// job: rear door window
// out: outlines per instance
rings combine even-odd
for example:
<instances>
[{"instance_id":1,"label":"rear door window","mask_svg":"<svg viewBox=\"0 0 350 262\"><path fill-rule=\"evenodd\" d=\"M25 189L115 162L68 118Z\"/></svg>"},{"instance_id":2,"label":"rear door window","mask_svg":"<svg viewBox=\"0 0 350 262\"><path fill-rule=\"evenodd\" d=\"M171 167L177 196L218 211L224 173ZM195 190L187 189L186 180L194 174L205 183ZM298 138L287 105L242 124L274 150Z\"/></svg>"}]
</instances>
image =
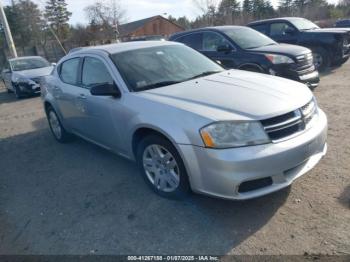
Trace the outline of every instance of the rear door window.
<instances>
[{"instance_id":1,"label":"rear door window","mask_svg":"<svg viewBox=\"0 0 350 262\"><path fill-rule=\"evenodd\" d=\"M77 85L79 66L80 62L80 58L73 58L62 63L60 67L60 77L63 82L72 85Z\"/></svg>"},{"instance_id":2,"label":"rear door window","mask_svg":"<svg viewBox=\"0 0 350 262\"><path fill-rule=\"evenodd\" d=\"M268 25L266 24L258 24L260 25L255 25L251 26L253 29L259 31L261 33L262 33L266 35L268 35L269 31L268 33Z\"/></svg>"},{"instance_id":3,"label":"rear door window","mask_svg":"<svg viewBox=\"0 0 350 262\"><path fill-rule=\"evenodd\" d=\"M191 33L193 34L186 35L175 40L182 43L196 50L201 50L202 48L202 33Z\"/></svg>"}]
</instances>

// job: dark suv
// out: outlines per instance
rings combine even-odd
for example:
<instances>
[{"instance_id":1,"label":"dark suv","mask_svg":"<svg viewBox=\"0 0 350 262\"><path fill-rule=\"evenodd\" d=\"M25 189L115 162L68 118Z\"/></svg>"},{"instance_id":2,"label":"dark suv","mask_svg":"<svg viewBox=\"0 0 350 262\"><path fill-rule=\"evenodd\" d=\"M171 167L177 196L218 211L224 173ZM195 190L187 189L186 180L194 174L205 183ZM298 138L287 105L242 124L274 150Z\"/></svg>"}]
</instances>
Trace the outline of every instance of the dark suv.
<instances>
[{"instance_id":1,"label":"dark suv","mask_svg":"<svg viewBox=\"0 0 350 262\"><path fill-rule=\"evenodd\" d=\"M212 27L199 29L178 33L171 36L169 40L183 43L198 51L227 68L239 69L269 74L283 77L302 82L306 84L311 88L315 88L318 84L319 80L319 75L313 64L312 52L309 49L295 45L279 44L262 34L248 27L240 26L221 26L219 27Z\"/></svg>"},{"instance_id":2,"label":"dark suv","mask_svg":"<svg viewBox=\"0 0 350 262\"><path fill-rule=\"evenodd\" d=\"M335 25L334 26L338 28L350 28L350 19L344 19L336 21Z\"/></svg>"},{"instance_id":3,"label":"dark suv","mask_svg":"<svg viewBox=\"0 0 350 262\"><path fill-rule=\"evenodd\" d=\"M254 29L270 37L278 42L301 45L310 48L313 52L315 66L319 71L323 71L331 65L340 65L347 61L350 55L350 29L342 28L320 28L315 24L305 18L290 17L288 18L280 18L264 20L253 22L247 25Z\"/></svg>"}]
</instances>

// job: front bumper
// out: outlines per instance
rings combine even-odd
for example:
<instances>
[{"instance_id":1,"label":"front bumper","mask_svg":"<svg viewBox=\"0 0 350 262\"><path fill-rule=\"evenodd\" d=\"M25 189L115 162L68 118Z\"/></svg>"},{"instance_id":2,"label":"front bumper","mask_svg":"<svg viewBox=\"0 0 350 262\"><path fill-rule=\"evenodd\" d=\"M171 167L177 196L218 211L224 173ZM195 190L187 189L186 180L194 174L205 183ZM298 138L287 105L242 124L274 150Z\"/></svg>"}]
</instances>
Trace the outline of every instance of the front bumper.
<instances>
[{"instance_id":1,"label":"front bumper","mask_svg":"<svg viewBox=\"0 0 350 262\"><path fill-rule=\"evenodd\" d=\"M30 95L31 94L40 94L41 92L40 84L36 83L35 84L23 83L19 83L18 85L20 89L21 93Z\"/></svg>"},{"instance_id":2,"label":"front bumper","mask_svg":"<svg viewBox=\"0 0 350 262\"><path fill-rule=\"evenodd\" d=\"M288 67L280 67L276 66L272 69L275 71L275 75L293 80L306 84L309 88L313 88L312 89L317 87L320 81L319 74L318 72L313 66L305 69L297 71L292 69Z\"/></svg>"},{"instance_id":3,"label":"front bumper","mask_svg":"<svg viewBox=\"0 0 350 262\"><path fill-rule=\"evenodd\" d=\"M326 153L327 149L326 141L327 133L327 119L322 110L319 110L318 118L313 127L301 134L291 139L278 143L229 149L211 149L188 145L179 145L180 151L184 160L193 191L217 197L236 200L243 200L258 197L281 189L290 185L293 181L313 168ZM240 187L244 182L256 181L269 178L272 183L260 188L241 192Z\"/></svg>"}]
</instances>

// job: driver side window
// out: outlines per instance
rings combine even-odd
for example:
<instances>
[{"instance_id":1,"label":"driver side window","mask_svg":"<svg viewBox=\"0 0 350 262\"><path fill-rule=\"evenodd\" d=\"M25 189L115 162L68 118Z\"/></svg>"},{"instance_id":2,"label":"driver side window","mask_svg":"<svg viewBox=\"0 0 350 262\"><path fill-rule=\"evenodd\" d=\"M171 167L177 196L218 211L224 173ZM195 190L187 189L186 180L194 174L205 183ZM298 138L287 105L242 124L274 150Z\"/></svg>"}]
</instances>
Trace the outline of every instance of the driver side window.
<instances>
[{"instance_id":1,"label":"driver side window","mask_svg":"<svg viewBox=\"0 0 350 262\"><path fill-rule=\"evenodd\" d=\"M90 57L85 57L83 65L82 76L82 82L83 86L89 89L93 86L95 85L107 83L113 85L114 81L108 70L105 65L102 61L96 58Z\"/></svg>"},{"instance_id":2,"label":"driver side window","mask_svg":"<svg viewBox=\"0 0 350 262\"><path fill-rule=\"evenodd\" d=\"M216 33L208 32L204 32L203 35L203 46L202 51L214 51L216 52L219 46L230 46L230 43L222 36Z\"/></svg>"},{"instance_id":3,"label":"driver side window","mask_svg":"<svg viewBox=\"0 0 350 262\"><path fill-rule=\"evenodd\" d=\"M292 26L287 23L283 22L278 22L280 23L272 23L270 27L270 35L271 37L278 36L284 36L286 35L286 31L291 30L289 31L293 31L294 29Z\"/></svg>"}]
</instances>

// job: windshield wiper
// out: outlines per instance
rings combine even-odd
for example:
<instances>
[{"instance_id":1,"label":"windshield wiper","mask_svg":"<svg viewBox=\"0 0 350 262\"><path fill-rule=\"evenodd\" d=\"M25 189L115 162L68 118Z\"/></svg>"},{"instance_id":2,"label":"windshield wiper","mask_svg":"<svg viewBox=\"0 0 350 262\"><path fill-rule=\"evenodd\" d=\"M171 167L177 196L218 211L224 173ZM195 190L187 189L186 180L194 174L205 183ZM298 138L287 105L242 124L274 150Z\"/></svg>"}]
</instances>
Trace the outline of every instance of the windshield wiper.
<instances>
[{"instance_id":1,"label":"windshield wiper","mask_svg":"<svg viewBox=\"0 0 350 262\"><path fill-rule=\"evenodd\" d=\"M176 84L181 82L178 81L161 81L163 82L159 82L144 86L136 90L138 91L142 91L150 89L159 88L164 86Z\"/></svg>"},{"instance_id":2,"label":"windshield wiper","mask_svg":"<svg viewBox=\"0 0 350 262\"><path fill-rule=\"evenodd\" d=\"M223 72L221 71L207 71L203 72L199 74L189 78L183 81L187 81L202 77L207 76L213 74Z\"/></svg>"}]
</instances>

